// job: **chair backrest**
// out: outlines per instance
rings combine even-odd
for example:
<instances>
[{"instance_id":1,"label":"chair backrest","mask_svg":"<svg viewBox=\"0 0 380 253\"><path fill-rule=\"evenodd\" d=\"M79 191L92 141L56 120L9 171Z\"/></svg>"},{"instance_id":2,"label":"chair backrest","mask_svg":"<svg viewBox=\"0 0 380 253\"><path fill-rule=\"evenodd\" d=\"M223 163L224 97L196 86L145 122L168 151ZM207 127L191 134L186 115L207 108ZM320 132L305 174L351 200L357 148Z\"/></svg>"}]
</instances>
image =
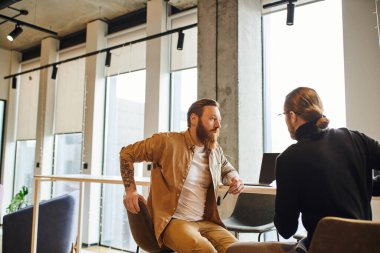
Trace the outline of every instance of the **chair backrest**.
<instances>
[{"instance_id":1,"label":"chair backrest","mask_svg":"<svg viewBox=\"0 0 380 253\"><path fill-rule=\"evenodd\" d=\"M161 252L163 249L159 246L157 241L155 237L155 234L152 220L147 208L143 201L139 200L140 212L136 214L130 213L132 212L127 211L129 223L133 238L139 247L148 252Z\"/></svg>"},{"instance_id":2,"label":"chair backrest","mask_svg":"<svg viewBox=\"0 0 380 253\"><path fill-rule=\"evenodd\" d=\"M258 226L268 224L273 222L275 210L275 195L267 194L240 193L237 200L234 210L231 216L235 217L237 220L242 221L245 225L252 226Z\"/></svg>"},{"instance_id":3,"label":"chair backrest","mask_svg":"<svg viewBox=\"0 0 380 253\"><path fill-rule=\"evenodd\" d=\"M333 217L326 217L319 221L319 222L313 236L309 249L309 253L348 253L352 252L359 253L380 253L380 222L357 220Z\"/></svg>"},{"instance_id":4,"label":"chair backrest","mask_svg":"<svg viewBox=\"0 0 380 253\"><path fill-rule=\"evenodd\" d=\"M76 192L60 196L46 201L39 204L39 219L37 241L37 253L66 253L70 252L73 243L75 244L77 235L76 233L77 223L78 193ZM30 252L31 246L32 219L33 215L33 206L29 206L15 212L8 214L3 217L3 253L21 253Z\"/></svg>"}]
</instances>

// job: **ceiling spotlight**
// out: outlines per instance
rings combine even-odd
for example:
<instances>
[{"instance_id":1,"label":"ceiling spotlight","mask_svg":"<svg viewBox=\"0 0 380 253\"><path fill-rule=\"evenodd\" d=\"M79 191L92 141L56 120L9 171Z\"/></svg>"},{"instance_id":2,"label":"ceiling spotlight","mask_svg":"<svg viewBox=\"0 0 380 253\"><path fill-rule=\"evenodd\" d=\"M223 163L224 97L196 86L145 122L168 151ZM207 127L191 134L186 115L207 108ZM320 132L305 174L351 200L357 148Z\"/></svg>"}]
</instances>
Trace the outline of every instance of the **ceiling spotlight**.
<instances>
[{"instance_id":1,"label":"ceiling spotlight","mask_svg":"<svg viewBox=\"0 0 380 253\"><path fill-rule=\"evenodd\" d=\"M12 89L16 89L17 87L17 78L14 76L12 79Z\"/></svg>"},{"instance_id":2,"label":"ceiling spotlight","mask_svg":"<svg viewBox=\"0 0 380 253\"><path fill-rule=\"evenodd\" d=\"M289 26L294 24L294 16L295 4L290 0L288 4L287 5L287 19L286 24L289 25Z\"/></svg>"},{"instance_id":3,"label":"ceiling spotlight","mask_svg":"<svg viewBox=\"0 0 380 253\"><path fill-rule=\"evenodd\" d=\"M295 6L294 2L297 2L297 0L281 0L277 1L262 5L264 9L269 8L271 8L279 6L283 4L287 4L287 17L286 24L289 25L289 26L294 24L294 16Z\"/></svg>"},{"instance_id":4,"label":"ceiling spotlight","mask_svg":"<svg viewBox=\"0 0 380 253\"><path fill-rule=\"evenodd\" d=\"M21 25L16 24L16 26L14 30L10 33L9 34L7 37L8 40L11 41L12 41L23 32L23 29L19 26Z\"/></svg>"},{"instance_id":5,"label":"ceiling spotlight","mask_svg":"<svg viewBox=\"0 0 380 253\"><path fill-rule=\"evenodd\" d=\"M110 51L107 51L106 55L105 64L106 67L110 67L111 65L111 57L112 55Z\"/></svg>"},{"instance_id":6,"label":"ceiling spotlight","mask_svg":"<svg viewBox=\"0 0 380 253\"><path fill-rule=\"evenodd\" d=\"M178 32L178 37L177 46L177 50L183 50L184 40L185 35L182 30Z\"/></svg>"},{"instance_id":7,"label":"ceiling spotlight","mask_svg":"<svg viewBox=\"0 0 380 253\"><path fill-rule=\"evenodd\" d=\"M52 74L51 75L51 79L55 80L57 76L58 69L57 65L53 65Z\"/></svg>"}]
</instances>

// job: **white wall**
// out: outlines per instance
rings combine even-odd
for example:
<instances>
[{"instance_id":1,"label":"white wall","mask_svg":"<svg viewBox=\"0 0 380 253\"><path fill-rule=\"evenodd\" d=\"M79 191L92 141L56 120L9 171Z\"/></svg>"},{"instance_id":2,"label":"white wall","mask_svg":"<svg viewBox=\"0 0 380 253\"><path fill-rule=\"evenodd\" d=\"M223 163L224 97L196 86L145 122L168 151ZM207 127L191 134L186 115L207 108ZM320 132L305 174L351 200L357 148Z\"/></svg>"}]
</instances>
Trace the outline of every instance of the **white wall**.
<instances>
[{"instance_id":1,"label":"white wall","mask_svg":"<svg viewBox=\"0 0 380 253\"><path fill-rule=\"evenodd\" d=\"M376 26L376 17L373 13L375 10L375 0L342 0L343 35L344 47L344 59L346 94L346 109L347 127L351 129L358 130L379 141L380 141L380 115L379 111L380 105L380 49L377 31L374 27ZM372 211L374 220L380 220L380 200L372 201Z\"/></svg>"},{"instance_id":2,"label":"white wall","mask_svg":"<svg viewBox=\"0 0 380 253\"><path fill-rule=\"evenodd\" d=\"M5 76L9 75L10 67L11 51L3 49L0 48L0 99L5 100L7 100L8 96L10 79L4 79L4 75Z\"/></svg>"},{"instance_id":3,"label":"white wall","mask_svg":"<svg viewBox=\"0 0 380 253\"><path fill-rule=\"evenodd\" d=\"M375 0L342 0L343 24L345 81L346 85L346 107L347 127L351 129L362 131L373 138L380 141L380 115L379 111L380 105L380 50L377 31L375 28L376 24L376 17L373 13L375 10Z\"/></svg>"}]
</instances>

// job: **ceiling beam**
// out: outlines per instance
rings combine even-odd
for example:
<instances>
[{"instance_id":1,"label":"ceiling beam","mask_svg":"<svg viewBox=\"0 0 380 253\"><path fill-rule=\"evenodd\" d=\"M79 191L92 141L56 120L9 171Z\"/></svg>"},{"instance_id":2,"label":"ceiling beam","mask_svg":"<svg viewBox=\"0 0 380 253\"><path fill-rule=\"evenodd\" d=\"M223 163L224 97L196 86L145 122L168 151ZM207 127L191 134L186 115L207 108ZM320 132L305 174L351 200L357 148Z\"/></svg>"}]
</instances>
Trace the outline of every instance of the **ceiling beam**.
<instances>
[{"instance_id":1,"label":"ceiling beam","mask_svg":"<svg viewBox=\"0 0 380 253\"><path fill-rule=\"evenodd\" d=\"M20 0L1 0L0 3L0 10L8 7L13 4L22 1Z\"/></svg>"}]
</instances>

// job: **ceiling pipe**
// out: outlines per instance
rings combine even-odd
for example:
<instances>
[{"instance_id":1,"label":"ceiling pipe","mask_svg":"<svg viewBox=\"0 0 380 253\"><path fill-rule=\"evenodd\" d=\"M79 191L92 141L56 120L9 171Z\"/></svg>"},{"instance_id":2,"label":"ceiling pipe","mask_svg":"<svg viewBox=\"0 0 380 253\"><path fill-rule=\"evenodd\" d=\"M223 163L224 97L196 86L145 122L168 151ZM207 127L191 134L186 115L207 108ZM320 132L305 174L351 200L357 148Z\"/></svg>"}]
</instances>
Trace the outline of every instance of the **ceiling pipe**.
<instances>
[{"instance_id":1,"label":"ceiling pipe","mask_svg":"<svg viewBox=\"0 0 380 253\"><path fill-rule=\"evenodd\" d=\"M58 33L41 27L35 25L10 17L0 14L0 18L3 19L13 22L20 25L21 26L25 26L43 32L56 36L58 35Z\"/></svg>"},{"instance_id":2,"label":"ceiling pipe","mask_svg":"<svg viewBox=\"0 0 380 253\"><path fill-rule=\"evenodd\" d=\"M145 41L146 41L162 37L171 34L190 29L197 26L197 23L181 27L155 34L149 36L120 44L110 47L91 52L81 55L60 61L58 62L52 63L35 68L27 70L22 72L9 75L4 77L4 79L7 79L19 76L24 74L43 69L56 65L62 64L68 62L74 61L79 59L84 58L109 51L119 48L121 48Z\"/></svg>"},{"instance_id":3,"label":"ceiling pipe","mask_svg":"<svg viewBox=\"0 0 380 253\"><path fill-rule=\"evenodd\" d=\"M17 15L11 17L14 18L15 18L22 15L27 15L30 13L26 10L20 10L9 6L8 8L19 12ZM8 22L8 20L4 20L4 21L0 23L0 25L4 24L4 23Z\"/></svg>"},{"instance_id":4,"label":"ceiling pipe","mask_svg":"<svg viewBox=\"0 0 380 253\"><path fill-rule=\"evenodd\" d=\"M264 4L263 7L264 9L269 8L275 7L280 5L289 3L289 0L279 0L281 1L271 2L273 3ZM297 0L293 0L292 2L297 2Z\"/></svg>"}]
</instances>

